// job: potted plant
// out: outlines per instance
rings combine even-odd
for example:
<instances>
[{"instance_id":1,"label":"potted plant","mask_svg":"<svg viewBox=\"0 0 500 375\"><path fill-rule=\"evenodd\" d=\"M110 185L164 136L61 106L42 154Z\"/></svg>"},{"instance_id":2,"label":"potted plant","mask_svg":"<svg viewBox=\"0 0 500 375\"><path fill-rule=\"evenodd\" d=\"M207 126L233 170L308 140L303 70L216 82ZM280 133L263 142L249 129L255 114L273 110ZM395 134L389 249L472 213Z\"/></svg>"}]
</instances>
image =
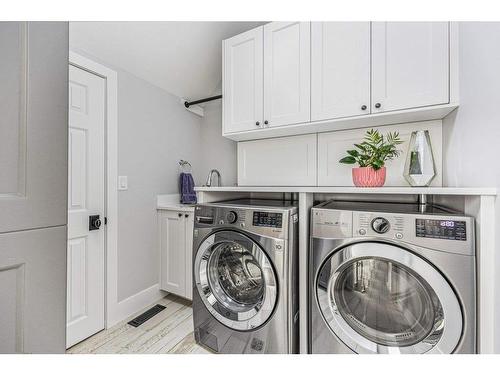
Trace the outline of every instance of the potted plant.
<instances>
[{"instance_id":1,"label":"potted plant","mask_svg":"<svg viewBox=\"0 0 500 375\"><path fill-rule=\"evenodd\" d=\"M399 132L388 133L385 136L380 134L378 130L370 129L366 134L362 142L358 144L354 144L355 149L347 150L347 155L338 162L348 164L358 164L359 166L352 169L353 182L356 187L378 187L384 185L386 177L386 170L385 163L397 157L401 154L401 150L396 149L398 145L404 142L399 138Z\"/></svg>"}]
</instances>

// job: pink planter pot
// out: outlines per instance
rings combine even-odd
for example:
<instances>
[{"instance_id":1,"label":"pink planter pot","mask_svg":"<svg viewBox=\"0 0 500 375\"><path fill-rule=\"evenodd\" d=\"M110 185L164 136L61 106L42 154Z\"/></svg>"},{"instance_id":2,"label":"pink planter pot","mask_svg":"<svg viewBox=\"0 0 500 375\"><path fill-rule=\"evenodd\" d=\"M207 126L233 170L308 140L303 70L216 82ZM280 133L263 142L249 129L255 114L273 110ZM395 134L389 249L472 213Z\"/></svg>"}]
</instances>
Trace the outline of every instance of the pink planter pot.
<instances>
[{"instance_id":1,"label":"pink planter pot","mask_svg":"<svg viewBox=\"0 0 500 375\"><path fill-rule=\"evenodd\" d=\"M373 168L369 167L360 167L352 169L352 174L353 182L356 187L380 187L384 185L386 177L386 169L387 168L383 167L378 170L374 170Z\"/></svg>"}]
</instances>

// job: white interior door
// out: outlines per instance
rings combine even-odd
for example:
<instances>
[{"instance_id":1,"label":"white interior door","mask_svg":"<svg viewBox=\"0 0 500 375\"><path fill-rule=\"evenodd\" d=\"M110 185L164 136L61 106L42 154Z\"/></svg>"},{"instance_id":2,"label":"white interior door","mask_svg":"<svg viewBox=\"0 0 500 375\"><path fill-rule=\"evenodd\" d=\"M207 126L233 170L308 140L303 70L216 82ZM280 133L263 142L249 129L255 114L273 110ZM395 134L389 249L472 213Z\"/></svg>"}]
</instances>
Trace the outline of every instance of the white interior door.
<instances>
[{"instance_id":1,"label":"white interior door","mask_svg":"<svg viewBox=\"0 0 500 375\"><path fill-rule=\"evenodd\" d=\"M81 69L69 66L69 129L68 214L67 307L67 348L104 328L104 228L89 230L89 216L98 214L103 222L104 214L105 187L104 168L104 121L105 105L104 99L105 83L104 79Z\"/></svg>"},{"instance_id":2,"label":"white interior door","mask_svg":"<svg viewBox=\"0 0 500 375\"><path fill-rule=\"evenodd\" d=\"M273 22L264 25L264 127L280 126L310 121L310 22Z\"/></svg>"},{"instance_id":3,"label":"white interior door","mask_svg":"<svg viewBox=\"0 0 500 375\"><path fill-rule=\"evenodd\" d=\"M380 112L398 110L447 103L449 102L449 22L372 22L372 112Z\"/></svg>"},{"instance_id":4,"label":"white interior door","mask_svg":"<svg viewBox=\"0 0 500 375\"><path fill-rule=\"evenodd\" d=\"M370 114L370 22L312 22L311 27L311 121Z\"/></svg>"}]
</instances>

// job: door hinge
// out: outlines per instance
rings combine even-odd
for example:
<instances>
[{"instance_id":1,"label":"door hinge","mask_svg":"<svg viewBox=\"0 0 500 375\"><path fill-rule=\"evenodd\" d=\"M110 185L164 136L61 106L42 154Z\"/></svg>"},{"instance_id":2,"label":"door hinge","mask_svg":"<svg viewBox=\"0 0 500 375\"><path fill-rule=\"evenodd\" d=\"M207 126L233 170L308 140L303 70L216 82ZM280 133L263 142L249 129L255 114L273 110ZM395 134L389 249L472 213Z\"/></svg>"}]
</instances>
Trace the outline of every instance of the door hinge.
<instances>
[{"instance_id":1,"label":"door hinge","mask_svg":"<svg viewBox=\"0 0 500 375\"><path fill-rule=\"evenodd\" d=\"M107 225L108 219L107 221L107 217L104 217L104 225Z\"/></svg>"}]
</instances>

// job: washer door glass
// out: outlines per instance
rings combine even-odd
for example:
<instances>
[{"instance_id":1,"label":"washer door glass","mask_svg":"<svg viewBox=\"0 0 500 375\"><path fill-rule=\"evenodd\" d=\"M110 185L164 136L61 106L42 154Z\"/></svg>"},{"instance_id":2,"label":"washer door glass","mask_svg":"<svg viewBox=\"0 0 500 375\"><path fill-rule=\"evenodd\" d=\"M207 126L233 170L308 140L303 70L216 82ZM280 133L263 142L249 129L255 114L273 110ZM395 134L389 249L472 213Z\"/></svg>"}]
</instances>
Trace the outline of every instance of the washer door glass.
<instances>
[{"instance_id":1,"label":"washer door glass","mask_svg":"<svg viewBox=\"0 0 500 375\"><path fill-rule=\"evenodd\" d=\"M462 317L461 310L457 297L448 283L438 271L423 259L409 251L390 244L374 242L365 242L348 246L334 253L324 262L317 276L316 285L318 304L325 320L335 334L354 351L360 353L425 353L430 351L451 353L459 342L462 331Z\"/></svg>"},{"instance_id":2,"label":"washer door glass","mask_svg":"<svg viewBox=\"0 0 500 375\"><path fill-rule=\"evenodd\" d=\"M382 258L368 258L354 261L350 263L341 271L330 289L332 293L330 298L337 303L338 311L350 326L361 335L378 344L389 346L407 346L414 345L429 335L433 328L436 318L440 319L442 315L442 307L434 291L422 278L402 265Z\"/></svg>"},{"instance_id":3,"label":"washer door glass","mask_svg":"<svg viewBox=\"0 0 500 375\"><path fill-rule=\"evenodd\" d=\"M238 232L228 231L222 231L209 236L199 247L195 261L195 281L201 298L207 308L215 318L228 327L238 330L249 330L254 329L265 323L273 312L277 296L277 284L274 270L268 257L256 242Z\"/></svg>"},{"instance_id":4,"label":"washer door glass","mask_svg":"<svg viewBox=\"0 0 500 375\"><path fill-rule=\"evenodd\" d=\"M223 242L216 245L211 255L209 263L209 282L216 294L215 295L218 299L232 305L236 310L243 309L247 307L253 307L259 304L263 301L265 284L263 271L258 261L251 252L240 243L234 242Z\"/></svg>"}]
</instances>

